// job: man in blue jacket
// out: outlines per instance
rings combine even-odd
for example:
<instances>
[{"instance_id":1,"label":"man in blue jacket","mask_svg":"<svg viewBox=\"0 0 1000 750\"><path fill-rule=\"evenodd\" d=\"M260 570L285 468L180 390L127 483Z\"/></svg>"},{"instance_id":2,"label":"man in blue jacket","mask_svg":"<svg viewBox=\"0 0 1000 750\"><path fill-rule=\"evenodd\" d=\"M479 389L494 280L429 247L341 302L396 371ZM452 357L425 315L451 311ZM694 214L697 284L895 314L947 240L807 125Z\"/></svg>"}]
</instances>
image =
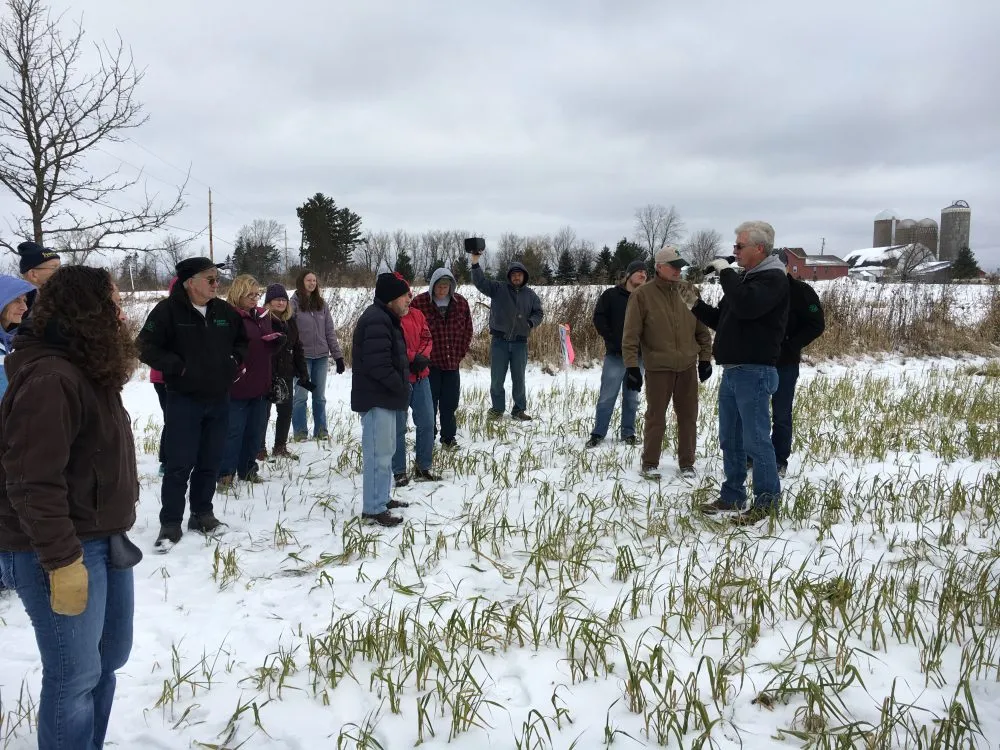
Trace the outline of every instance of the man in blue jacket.
<instances>
[{"instance_id":1,"label":"man in blue jacket","mask_svg":"<svg viewBox=\"0 0 1000 750\"><path fill-rule=\"evenodd\" d=\"M773 254L774 230L767 222L752 221L741 224L736 230L735 257L744 273L738 273L727 260L717 259L710 264L710 271L718 273L723 295L718 307L708 305L694 294L685 300L696 317L716 332L713 348L714 359L724 369L719 394L719 431L725 475L719 499L700 508L706 514L747 510L733 520L740 524L757 523L778 508L780 497L780 482L770 432L770 399L778 387L777 364L788 318L789 290L784 264ZM750 507L744 510L748 457L752 459L754 499Z\"/></svg>"},{"instance_id":2,"label":"man in blue jacket","mask_svg":"<svg viewBox=\"0 0 1000 750\"><path fill-rule=\"evenodd\" d=\"M506 282L487 279L479 263L480 255L473 252L471 256L471 273L473 283L480 292L491 299L489 327L492 338L490 358L491 366L491 408L488 415L490 419L500 419L505 411L505 384L508 368L511 374L513 403L512 418L521 421L530 421L531 417L526 412L525 372L527 361L527 342L531 330L541 323L543 316L541 303L536 293L528 287L529 275L525 266L517 261L509 265Z\"/></svg>"},{"instance_id":3,"label":"man in blue jacket","mask_svg":"<svg viewBox=\"0 0 1000 750\"><path fill-rule=\"evenodd\" d=\"M392 273L382 273L377 278L373 303L360 316L353 334L351 409L361 414L362 430L363 492L362 519L386 527L393 527L402 522L401 518L388 512L396 508L406 508L409 504L389 499L393 482L392 463L397 441L397 412L410 407L409 360L401 320L409 312L410 288L406 281Z\"/></svg>"}]
</instances>

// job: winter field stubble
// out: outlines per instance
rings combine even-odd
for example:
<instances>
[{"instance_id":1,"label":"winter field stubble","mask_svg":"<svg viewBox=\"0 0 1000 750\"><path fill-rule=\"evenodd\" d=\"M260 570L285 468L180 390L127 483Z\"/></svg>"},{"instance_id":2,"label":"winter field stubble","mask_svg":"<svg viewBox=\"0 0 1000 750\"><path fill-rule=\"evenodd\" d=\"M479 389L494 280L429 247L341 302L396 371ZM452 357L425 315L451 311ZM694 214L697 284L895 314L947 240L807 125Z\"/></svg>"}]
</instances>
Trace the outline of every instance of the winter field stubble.
<instances>
[{"instance_id":1,"label":"winter field stubble","mask_svg":"<svg viewBox=\"0 0 1000 750\"><path fill-rule=\"evenodd\" d=\"M1000 734L1000 530L1000 362L983 358L903 360L897 358L804 366L796 404L796 441L780 515L753 528L735 528L693 510L715 497L722 474L715 411L719 372L702 389L696 483L677 478L673 426L668 425L659 484L638 478L639 450L611 440L592 452L581 447L591 428L600 370L593 368L552 376L529 370L529 424L486 422L488 371L465 371L459 422L460 452L434 454L445 481L393 491L410 504L404 525L388 531L360 524L360 422L349 410L349 376L329 378L330 442L300 444L300 462L266 464L264 484L216 498L216 511L232 528L216 540L189 533L168 556L148 555L136 569L136 645L119 681L108 746L150 748L481 748L703 747L920 748L994 747ZM4 748L32 748L40 672L32 630L17 600L0 599L4 649L0 674L0 737ZM138 375L124 394L134 422L143 486L134 539L150 551L158 526L157 441L161 422L153 388Z\"/></svg>"}]
</instances>

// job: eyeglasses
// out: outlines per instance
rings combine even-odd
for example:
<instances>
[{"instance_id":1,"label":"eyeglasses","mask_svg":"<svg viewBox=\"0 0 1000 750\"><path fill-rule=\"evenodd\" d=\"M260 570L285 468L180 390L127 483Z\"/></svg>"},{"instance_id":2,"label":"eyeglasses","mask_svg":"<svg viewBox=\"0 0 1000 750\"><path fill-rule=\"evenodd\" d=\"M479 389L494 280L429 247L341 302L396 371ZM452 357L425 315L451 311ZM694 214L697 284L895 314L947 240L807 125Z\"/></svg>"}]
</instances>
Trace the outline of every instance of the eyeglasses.
<instances>
[{"instance_id":1,"label":"eyeglasses","mask_svg":"<svg viewBox=\"0 0 1000 750\"><path fill-rule=\"evenodd\" d=\"M212 276L210 277L198 277L212 286L215 286L219 284L220 280L218 276Z\"/></svg>"},{"instance_id":2,"label":"eyeglasses","mask_svg":"<svg viewBox=\"0 0 1000 750\"><path fill-rule=\"evenodd\" d=\"M751 249L758 246L757 244L749 243L737 243L733 246L735 251L741 251L745 249Z\"/></svg>"}]
</instances>

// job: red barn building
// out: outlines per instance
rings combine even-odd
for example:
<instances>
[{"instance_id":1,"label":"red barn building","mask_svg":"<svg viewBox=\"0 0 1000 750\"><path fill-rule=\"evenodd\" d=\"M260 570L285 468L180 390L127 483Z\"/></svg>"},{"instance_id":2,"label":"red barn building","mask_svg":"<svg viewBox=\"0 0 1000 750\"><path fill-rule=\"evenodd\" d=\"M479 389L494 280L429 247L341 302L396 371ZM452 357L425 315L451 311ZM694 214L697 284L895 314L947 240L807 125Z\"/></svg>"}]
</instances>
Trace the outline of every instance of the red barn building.
<instances>
[{"instance_id":1,"label":"red barn building","mask_svg":"<svg viewBox=\"0 0 1000 750\"><path fill-rule=\"evenodd\" d=\"M816 255L810 256L801 248L780 248L787 253L786 271L796 279L811 281L826 280L847 277L850 266L846 261L836 256L830 255Z\"/></svg>"}]
</instances>

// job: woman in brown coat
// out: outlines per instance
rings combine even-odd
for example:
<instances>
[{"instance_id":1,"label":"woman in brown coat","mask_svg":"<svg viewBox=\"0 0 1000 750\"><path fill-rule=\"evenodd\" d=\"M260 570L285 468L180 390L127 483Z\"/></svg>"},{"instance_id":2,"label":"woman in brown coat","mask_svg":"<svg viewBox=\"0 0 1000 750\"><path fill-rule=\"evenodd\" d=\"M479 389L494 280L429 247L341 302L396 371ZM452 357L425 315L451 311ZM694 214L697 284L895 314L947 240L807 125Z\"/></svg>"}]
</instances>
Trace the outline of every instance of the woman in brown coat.
<instances>
[{"instance_id":1,"label":"woman in brown coat","mask_svg":"<svg viewBox=\"0 0 1000 750\"><path fill-rule=\"evenodd\" d=\"M10 383L0 408L0 573L6 585L17 592L33 625L42 663L42 684L38 718L38 748L103 748L116 684L115 671L125 664L131 650L134 594L132 567L142 556L124 535L134 524L138 490L134 441L129 417L121 400L121 388L129 379L135 360L134 346L125 326L117 289L106 270L72 265L54 272L5 361Z\"/></svg>"}]
</instances>

